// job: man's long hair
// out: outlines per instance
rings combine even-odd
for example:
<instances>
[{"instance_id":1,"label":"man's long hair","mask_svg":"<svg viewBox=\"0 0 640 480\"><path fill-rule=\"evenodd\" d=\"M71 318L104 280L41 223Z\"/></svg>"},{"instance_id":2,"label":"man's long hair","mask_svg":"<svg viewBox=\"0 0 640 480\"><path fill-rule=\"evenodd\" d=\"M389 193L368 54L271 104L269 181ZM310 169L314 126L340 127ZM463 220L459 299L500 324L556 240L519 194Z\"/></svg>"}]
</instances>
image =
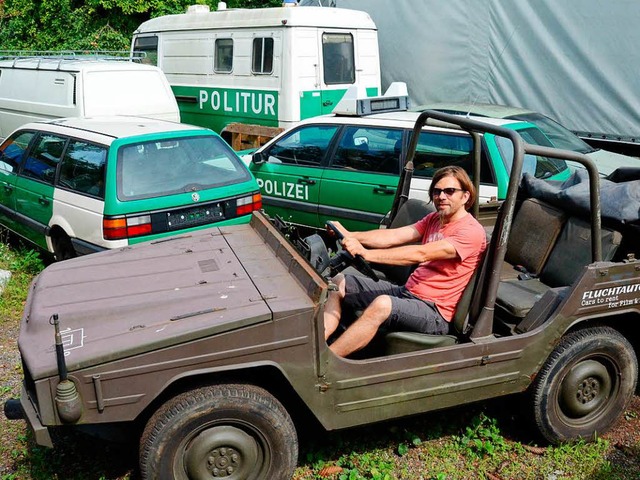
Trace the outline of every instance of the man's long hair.
<instances>
[{"instance_id":1,"label":"man's long hair","mask_svg":"<svg viewBox=\"0 0 640 480\"><path fill-rule=\"evenodd\" d=\"M429 189L429 199L433 199L433 190L436 184L444 177L451 176L457 179L462 189L470 194L468 201L465 204L465 209L468 210L473 206L476 198L476 192L473 183L467 173L463 168L456 166L445 166L436 171L432 179Z\"/></svg>"}]
</instances>

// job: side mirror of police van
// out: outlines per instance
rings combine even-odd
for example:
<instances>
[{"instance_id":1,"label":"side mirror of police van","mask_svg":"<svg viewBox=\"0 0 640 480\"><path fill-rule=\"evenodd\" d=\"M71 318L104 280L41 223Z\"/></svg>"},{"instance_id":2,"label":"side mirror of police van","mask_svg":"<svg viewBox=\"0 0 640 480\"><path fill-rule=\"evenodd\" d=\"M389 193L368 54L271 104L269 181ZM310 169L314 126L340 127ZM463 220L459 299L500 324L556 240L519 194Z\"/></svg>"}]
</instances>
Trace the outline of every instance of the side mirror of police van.
<instances>
[{"instance_id":1,"label":"side mirror of police van","mask_svg":"<svg viewBox=\"0 0 640 480\"><path fill-rule=\"evenodd\" d=\"M257 152L252 155L252 160L251 158L252 163L256 164L257 165L264 163L267 161L267 155L263 152Z\"/></svg>"}]
</instances>

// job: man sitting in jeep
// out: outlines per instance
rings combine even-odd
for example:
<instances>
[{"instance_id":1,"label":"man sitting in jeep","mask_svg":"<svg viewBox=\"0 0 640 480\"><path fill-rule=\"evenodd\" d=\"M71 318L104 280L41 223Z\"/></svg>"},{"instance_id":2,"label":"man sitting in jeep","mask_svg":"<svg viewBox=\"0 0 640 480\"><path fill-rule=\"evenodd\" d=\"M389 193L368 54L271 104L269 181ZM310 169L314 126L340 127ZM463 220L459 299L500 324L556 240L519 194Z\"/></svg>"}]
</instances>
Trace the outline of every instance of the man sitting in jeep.
<instances>
[{"instance_id":1,"label":"man sitting in jeep","mask_svg":"<svg viewBox=\"0 0 640 480\"><path fill-rule=\"evenodd\" d=\"M419 264L403 287L384 281L377 282L361 276L339 274L333 279L339 289L331 292L326 303L324 315L325 340L336 331L341 319L343 306L355 311L364 310L361 316L346 329L329 347L336 355L344 357L365 347L374 337L380 326L384 325L391 330L412 331L429 334L447 334L457 303L479 263L486 246L486 234L479 222L467 211L475 202L475 189L466 172L461 167L443 167L435 173L428 192L437 210L412 225L397 228L355 232L349 232L337 222L335 223L344 236L342 246L353 255L361 255L366 261L392 265L408 265Z\"/></svg>"}]
</instances>

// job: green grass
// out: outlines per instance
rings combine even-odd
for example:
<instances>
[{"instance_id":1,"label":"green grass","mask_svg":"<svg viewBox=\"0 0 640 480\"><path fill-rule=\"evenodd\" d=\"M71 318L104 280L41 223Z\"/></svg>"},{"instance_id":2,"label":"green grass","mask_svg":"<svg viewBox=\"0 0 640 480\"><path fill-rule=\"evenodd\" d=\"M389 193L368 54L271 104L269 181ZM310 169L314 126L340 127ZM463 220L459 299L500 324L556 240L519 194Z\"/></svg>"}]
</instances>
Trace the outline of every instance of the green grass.
<instances>
[{"instance_id":1,"label":"green grass","mask_svg":"<svg viewBox=\"0 0 640 480\"><path fill-rule=\"evenodd\" d=\"M0 269L10 271L12 275L9 281L6 285L3 293L0 299L0 322L10 321L21 316L28 287L35 274L42 270L44 263L40 256L37 252L21 247L18 249L11 248L6 242L0 242ZM0 234L0 239L4 237L1 232Z\"/></svg>"},{"instance_id":2,"label":"green grass","mask_svg":"<svg viewBox=\"0 0 640 480\"><path fill-rule=\"evenodd\" d=\"M342 432L316 432L301 441L299 464L294 476L296 480L328 479L339 480L373 480L426 479L445 480L492 479L619 480L640 479L640 442L620 450L604 437L592 443L580 442L553 447L539 448L530 445L535 436L523 426L527 423L515 408L522 398L510 397L488 402ZM78 433L58 432L59 441L55 449L37 447L22 421L8 421L0 414L0 480L137 480L137 438L124 446L90 438ZM11 270L12 277L0 299L0 348L17 350L15 336L30 282L45 264L36 252L0 242L0 269ZM16 356L15 363L0 365L0 400L19 395L20 363ZM627 411L620 422L638 426L640 412L636 409Z\"/></svg>"}]
</instances>

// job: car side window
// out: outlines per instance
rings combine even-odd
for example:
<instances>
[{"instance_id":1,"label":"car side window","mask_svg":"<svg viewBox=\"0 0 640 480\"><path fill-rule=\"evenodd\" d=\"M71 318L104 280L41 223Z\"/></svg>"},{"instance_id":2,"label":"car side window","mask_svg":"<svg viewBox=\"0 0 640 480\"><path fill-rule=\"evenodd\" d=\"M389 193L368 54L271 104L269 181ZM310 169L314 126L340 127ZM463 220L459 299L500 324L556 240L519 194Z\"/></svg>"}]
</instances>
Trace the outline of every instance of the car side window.
<instances>
[{"instance_id":1,"label":"car side window","mask_svg":"<svg viewBox=\"0 0 640 480\"><path fill-rule=\"evenodd\" d=\"M16 173L23 156L30 142L35 135L35 132L23 132L14 135L6 140L0 147L0 168L11 173Z\"/></svg>"},{"instance_id":2,"label":"car side window","mask_svg":"<svg viewBox=\"0 0 640 480\"><path fill-rule=\"evenodd\" d=\"M275 163L290 164L304 166L320 166L326 155L332 140L339 127L335 125L314 125L300 128L280 140L269 148L265 153L269 163Z\"/></svg>"},{"instance_id":3,"label":"car side window","mask_svg":"<svg viewBox=\"0 0 640 480\"><path fill-rule=\"evenodd\" d=\"M438 169L447 166L458 166L462 168L472 177L473 173L473 141L472 136L444 134L432 132L421 132L414 158L414 176L431 178ZM490 166L484 151L481 156L480 182L488 184L495 184Z\"/></svg>"},{"instance_id":4,"label":"car side window","mask_svg":"<svg viewBox=\"0 0 640 480\"><path fill-rule=\"evenodd\" d=\"M105 166L107 154L107 148L77 140L72 140L69 143L61 163L58 185L74 191L86 194L100 198L104 198L104 184Z\"/></svg>"},{"instance_id":5,"label":"car side window","mask_svg":"<svg viewBox=\"0 0 640 480\"><path fill-rule=\"evenodd\" d=\"M21 174L26 177L32 178L52 185L54 180L57 166L61 159L66 145L67 139L53 134L42 133L36 141L36 143L30 152L24 164Z\"/></svg>"},{"instance_id":6,"label":"car side window","mask_svg":"<svg viewBox=\"0 0 640 480\"><path fill-rule=\"evenodd\" d=\"M358 171L391 174L398 175L400 170L400 160L402 149L402 129L390 129L352 126L345 129L331 163L330 167L334 168L347 169Z\"/></svg>"}]
</instances>

